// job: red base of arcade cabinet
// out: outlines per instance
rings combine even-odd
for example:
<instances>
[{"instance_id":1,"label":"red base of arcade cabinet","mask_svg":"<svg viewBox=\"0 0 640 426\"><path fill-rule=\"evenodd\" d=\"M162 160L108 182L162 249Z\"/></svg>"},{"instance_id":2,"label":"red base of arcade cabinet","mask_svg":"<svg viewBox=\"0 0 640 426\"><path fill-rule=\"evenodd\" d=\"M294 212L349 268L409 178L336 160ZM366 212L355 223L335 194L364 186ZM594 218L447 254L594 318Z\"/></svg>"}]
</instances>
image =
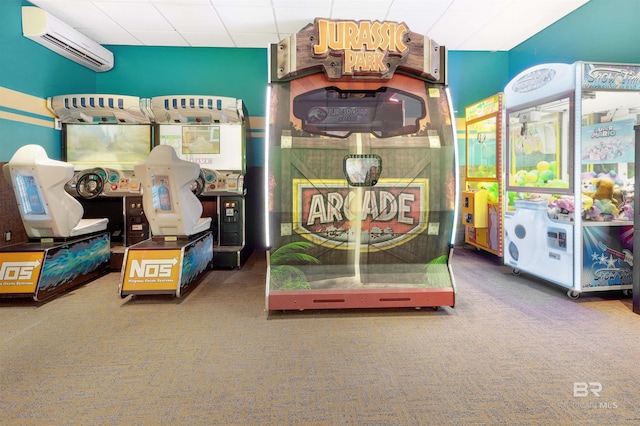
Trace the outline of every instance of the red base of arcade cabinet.
<instances>
[{"instance_id":1,"label":"red base of arcade cabinet","mask_svg":"<svg viewBox=\"0 0 640 426\"><path fill-rule=\"evenodd\" d=\"M455 306L455 292L453 288L410 288L402 290L400 289L374 289L315 290L294 291L281 290L268 294L267 299L268 311L285 310L328 309L375 308L395 308L410 307L419 308L426 307Z\"/></svg>"}]
</instances>

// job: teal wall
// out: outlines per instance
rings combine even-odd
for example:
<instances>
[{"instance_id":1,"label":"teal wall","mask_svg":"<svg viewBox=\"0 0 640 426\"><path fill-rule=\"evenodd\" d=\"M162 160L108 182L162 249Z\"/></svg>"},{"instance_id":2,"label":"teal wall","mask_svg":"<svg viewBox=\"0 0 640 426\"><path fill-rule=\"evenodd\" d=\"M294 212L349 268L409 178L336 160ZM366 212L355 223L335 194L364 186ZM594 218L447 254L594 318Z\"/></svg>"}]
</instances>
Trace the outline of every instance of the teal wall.
<instances>
[{"instance_id":1,"label":"teal wall","mask_svg":"<svg viewBox=\"0 0 640 426\"><path fill-rule=\"evenodd\" d=\"M456 117L465 117L465 107L502 91L508 82L508 52L464 51L449 51L448 70L448 82Z\"/></svg>"},{"instance_id":2,"label":"teal wall","mask_svg":"<svg viewBox=\"0 0 640 426\"><path fill-rule=\"evenodd\" d=\"M30 4L21 0L0 0L0 86L44 99L54 93L87 92L95 92L95 73L80 65L66 59L22 36L21 13L21 6ZM21 121L5 119L4 115L0 115L0 161L8 161L17 148L28 143L41 144L52 158L60 158L60 132L53 129L53 118L21 109L21 105L10 103L0 97L0 113L43 119L51 122L49 127L31 124Z\"/></svg>"},{"instance_id":3,"label":"teal wall","mask_svg":"<svg viewBox=\"0 0 640 426\"><path fill-rule=\"evenodd\" d=\"M175 47L105 46L115 54L115 67L106 73L97 73L97 92L102 93L113 93L144 97L171 95L210 95L232 97L242 99L250 116L264 116L267 75L267 49L204 48Z\"/></svg>"},{"instance_id":4,"label":"teal wall","mask_svg":"<svg viewBox=\"0 0 640 426\"><path fill-rule=\"evenodd\" d=\"M620 63L640 63L640 0L590 0L589 2L539 33L509 51L509 79L513 78L519 73L534 65L553 62L572 63L578 61L586 61Z\"/></svg>"},{"instance_id":5,"label":"teal wall","mask_svg":"<svg viewBox=\"0 0 640 426\"><path fill-rule=\"evenodd\" d=\"M106 46L115 54L115 68L105 73L97 73L68 60L23 37L21 30L21 6L30 4L25 0L0 0L0 87L41 98L62 94L79 93L111 93L146 97L177 94L208 94L241 98L245 103L248 115L252 117L264 117L267 76L267 49L191 48L169 47ZM448 76L456 118L464 117L465 107L502 90L513 76L532 65L548 62L573 62L581 60L640 63L640 33L637 29L637 18L640 14L640 0L592 0L578 10L508 52L449 51ZM26 120L7 118L7 112L27 118L35 116L33 112L5 102L0 97L0 161L7 161L18 147L27 143L40 143L52 157L59 158L60 133L52 127L30 124ZM247 166L263 166L262 151L264 129L254 129L248 144Z\"/></svg>"},{"instance_id":6,"label":"teal wall","mask_svg":"<svg viewBox=\"0 0 640 426\"><path fill-rule=\"evenodd\" d=\"M31 4L22 0L0 0L0 59L2 64L0 68L0 86L37 96L44 97L49 96L53 93L65 93L83 91L94 92L96 81L94 72L61 56L50 50L22 36L21 11L21 6Z\"/></svg>"}]
</instances>

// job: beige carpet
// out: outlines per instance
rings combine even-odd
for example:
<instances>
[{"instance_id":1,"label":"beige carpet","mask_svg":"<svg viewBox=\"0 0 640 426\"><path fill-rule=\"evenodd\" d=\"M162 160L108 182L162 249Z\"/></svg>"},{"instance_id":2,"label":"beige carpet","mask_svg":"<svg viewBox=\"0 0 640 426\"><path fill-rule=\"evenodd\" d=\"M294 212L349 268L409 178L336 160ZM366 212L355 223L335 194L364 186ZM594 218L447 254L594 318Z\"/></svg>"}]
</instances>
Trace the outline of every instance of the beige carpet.
<instances>
[{"instance_id":1,"label":"beige carpet","mask_svg":"<svg viewBox=\"0 0 640 426\"><path fill-rule=\"evenodd\" d=\"M264 310L265 254L256 252L242 269L213 271L183 300L165 296L119 298L117 290L120 273L112 273L40 306L28 300L0 299L0 424L5 425L551 425L640 425L640 317L631 311L631 300L618 293L589 295L570 301L561 288L524 276L515 277L491 256L457 247L453 260L459 306L436 311L415 309L279 312L267 315Z\"/></svg>"}]
</instances>

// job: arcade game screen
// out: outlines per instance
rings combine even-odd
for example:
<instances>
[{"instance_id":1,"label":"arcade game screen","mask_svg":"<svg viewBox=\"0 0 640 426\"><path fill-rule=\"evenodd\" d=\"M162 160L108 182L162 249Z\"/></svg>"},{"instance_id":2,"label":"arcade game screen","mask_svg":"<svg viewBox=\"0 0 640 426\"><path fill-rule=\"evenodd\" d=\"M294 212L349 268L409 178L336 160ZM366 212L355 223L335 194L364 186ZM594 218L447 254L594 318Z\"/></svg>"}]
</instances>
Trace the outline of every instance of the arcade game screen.
<instances>
[{"instance_id":1,"label":"arcade game screen","mask_svg":"<svg viewBox=\"0 0 640 426\"><path fill-rule=\"evenodd\" d=\"M199 163L201 167L220 170L244 170L243 131L243 126L235 125L193 125L171 124L162 124L158 126L157 144L169 145L174 148L178 157L183 160Z\"/></svg>"},{"instance_id":2,"label":"arcade game screen","mask_svg":"<svg viewBox=\"0 0 640 426\"><path fill-rule=\"evenodd\" d=\"M63 130L63 142L62 151L64 160L74 165L75 171L97 167L109 168L119 170L133 170L134 164L144 161L147 157L152 147L153 141L152 125L140 124L65 124Z\"/></svg>"}]
</instances>

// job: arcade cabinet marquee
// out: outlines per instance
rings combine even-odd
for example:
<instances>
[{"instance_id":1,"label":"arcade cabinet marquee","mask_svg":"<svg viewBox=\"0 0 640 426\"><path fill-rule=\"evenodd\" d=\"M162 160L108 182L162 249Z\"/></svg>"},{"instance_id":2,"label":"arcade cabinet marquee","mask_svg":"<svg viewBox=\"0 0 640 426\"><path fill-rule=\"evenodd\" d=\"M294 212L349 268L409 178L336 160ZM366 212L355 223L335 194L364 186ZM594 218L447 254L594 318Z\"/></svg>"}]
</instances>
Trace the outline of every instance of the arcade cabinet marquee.
<instances>
[{"instance_id":1,"label":"arcade cabinet marquee","mask_svg":"<svg viewBox=\"0 0 640 426\"><path fill-rule=\"evenodd\" d=\"M269 104L266 181L268 193L265 206L267 226L268 266L266 297L267 310L402 307L455 306L455 287L449 264L452 247L457 190L456 171L457 156L451 104L445 82L445 49L426 37L412 32L402 23L316 19L314 24L271 47L271 79L268 98Z\"/></svg>"}]
</instances>

